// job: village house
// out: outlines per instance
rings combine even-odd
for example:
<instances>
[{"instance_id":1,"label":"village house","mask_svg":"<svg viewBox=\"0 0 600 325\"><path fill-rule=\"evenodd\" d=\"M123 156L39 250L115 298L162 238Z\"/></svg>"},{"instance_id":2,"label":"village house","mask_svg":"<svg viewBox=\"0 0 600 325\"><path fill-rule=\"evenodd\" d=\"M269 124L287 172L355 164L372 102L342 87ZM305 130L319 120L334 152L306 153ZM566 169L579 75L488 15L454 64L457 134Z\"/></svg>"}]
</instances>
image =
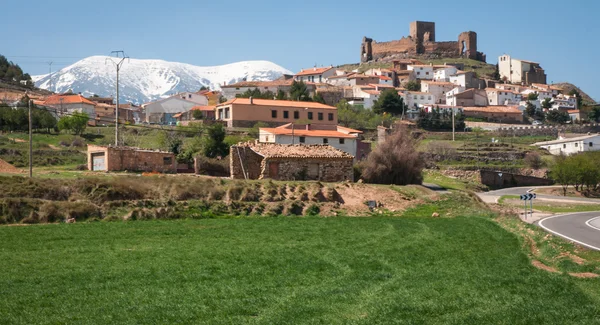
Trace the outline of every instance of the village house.
<instances>
[{"instance_id":1,"label":"village house","mask_svg":"<svg viewBox=\"0 0 600 325\"><path fill-rule=\"evenodd\" d=\"M387 77L391 79L393 76L393 70L387 69L376 68L372 68L364 72L365 75L372 76L383 76Z\"/></svg>"},{"instance_id":2,"label":"village house","mask_svg":"<svg viewBox=\"0 0 600 325\"><path fill-rule=\"evenodd\" d=\"M398 71L409 70L408 67L410 65L414 66L417 65L424 65L424 63L418 60L414 59L401 59L399 60L393 60L392 62L393 66L393 70Z\"/></svg>"},{"instance_id":3,"label":"village house","mask_svg":"<svg viewBox=\"0 0 600 325\"><path fill-rule=\"evenodd\" d=\"M581 121L581 117L580 110L567 110L567 112L569 115L570 120L574 123L577 122Z\"/></svg>"},{"instance_id":4,"label":"village house","mask_svg":"<svg viewBox=\"0 0 600 325\"><path fill-rule=\"evenodd\" d=\"M541 67L539 63L535 62L515 59L508 55L503 55L499 57L498 62L499 71L501 79L505 80L511 83L518 84L530 85L534 83L539 84L546 84L546 76L545 72Z\"/></svg>"},{"instance_id":5,"label":"village house","mask_svg":"<svg viewBox=\"0 0 600 325\"><path fill-rule=\"evenodd\" d=\"M272 81L244 81L228 85L221 86L223 96L228 100L236 98L236 96L251 90L257 89L264 93L269 91L276 95L280 91L289 96L292 84L294 81L293 76L285 75L280 78ZM315 92L316 86L314 82L305 82L309 95L313 96Z\"/></svg>"},{"instance_id":6,"label":"village house","mask_svg":"<svg viewBox=\"0 0 600 325\"><path fill-rule=\"evenodd\" d=\"M552 100L554 96L553 95L551 91L548 91L539 89L527 88L528 89L524 89L519 93L521 93L524 100L526 100L529 95L532 94L536 94L538 97L538 101L542 102L547 99L548 99Z\"/></svg>"},{"instance_id":7,"label":"village house","mask_svg":"<svg viewBox=\"0 0 600 325\"><path fill-rule=\"evenodd\" d=\"M484 107L463 107L464 116L467 117L478 118L483 119L488 122L507 123L523 123L523 113L518 107L514 106L488 106Z\"/></svg>"},{"instance_id":8,"label":"village house","mask_svg":"<svg viewBox=\"0 0 600 325\"><path fill-rule=\"evenodd\" d=\"M215 112L216 106L193 106L189 111L180 113L173 115L174 118L178 121L178 125L187 125L189 121L197 120L202 121L215 121ZM194 118L194 111L199 111L202 117L198 119Z\"/></svg>"},{"instance_id":9,"label":"village house","mask_svg":"<svg viewBox=\"0 0 600 325\"><path fill-rule=\"evenodd\" d=\"M402 86L411 81L412 81L416 80L413 71L405 70L397 70L399 71L395 71L396 75L396 79L395 81L393 80L395 86Z\"/></svg>"},{"instance_id":10,"label":"village house","mask_svg":"<svg viewBox=\"0 0 600 325\"><path fill-rule=\"evenodd\" d=\"M71 115L77 113L83 113L87 114L89 118L88 123L90 125L96 125L96 114L95 103L87 99L79 94L75 95L71 94L66 94L64 95L51 95L43 102L43 106L56 110L58 116Z\"/></svg>"},{"instance_id":11,"label":"village house","mask_svg":"<svg viewBox=\"0 0 600 325\"><path fill-rule=\"evenodd\" d=\"M449 82L450 80L450 76L454 75L458 73L458 69L454 66L445 66L441 67L435 68L434 72L434 76L433 80L439 82Z\"/></svg>"},{"instance_id":12,"label":"village house","mask_svg":"<svg viewBox=\"0 0 600 325\"><path fill-rule=\"evenodd\" d=\"M145 110L145 121L152 124L160 124L167 125L174 124L178 121L174 116L180 113L184 113L190 111L193 106L208 106L208 97L194 93L182 93L163 99L142 105Z\"/></svg>"},{"instance_id":13,"label":"village house","mask_svg":"<svg viewBox=\"0 0 600 325\"><path fill-rule=\"evenodd\" d=\"M486 88L485 90L487 94L488 100L488 105L493 106L502 106L515 105L519 105L522 99L522 95L520 93L513 91L494 88Z\"/></svg>"},{"instance_id":14,"label":"village house","mask_svg":"<svg viewBox=\"0 0 600 325\"><path fill-rule=\"evenodd\" d=\"M552 106L550 110L560 110L562 111L575 110L579 109L577 101L577 98L574 94L573 96L569 95L560 94L553 98L552 101Z\"/></svg>"},{"instance_id":15,"label":"village house","mask_svg":"<svg viewBox=\"0 0 600 325\"><path fill-rule=\"evenodd\" d=\"M287 145L271 143L261 143L253 142L240 143L230 147L230 163L231 179L268 179L288 181L297 180L314 180L326 182L332 182L353 181L353 158L350 154L327 145Z\"/></svg>"},{"instance_id":16,"label":"village house","mask_svg":"<svg viewBox=\"0 0 600 325\"><path fill-rule=\"evenodd\" d=\"M434 67L431 65L408 65L407 70L412 71L413 71L415 79L428 80L433 80L434 74Z\"/></svg>"},{"instance_id":17,"label":"village house","mask_svg":"<svg viewBox=\"0 0 600 325\"><path fill-rule=\"evenodd\" d=\"M136 148L126 147L88 145L87 158L88 170L93 171L139 171L152 172L173 173L177 173L177 164L174 153L164 152L156 150L145 150Z\"/></svg>"},{"instance_id":18,"label":"village house","mask_svg":"<svg viewBox=\"0 0 600 325\"><path fill-rule=\"evenodd\" d=\"M487 86L485 81L476 77L475 73L471 71L458 71L457 73L449 77L449 82L453 83L454 85L466 88L484 89Z\"/></svg>"},{"instance_id":19,"label":"village house","mask_svg":"<svg viewBox=\"0 0 600 325\"><path fill-rule=\"evenodd\" d=\"M309 124L303 125L298 125L291 123L275 128L259 128L259 141L263 143L294 144L302 144L306 145L319 144L327 144L335 148L343 151L353 156L357 160L364 159L370 152L370 144L361 142L359 135L364 132L340 126L326 125L313 125Z\"/></svg>"},{"instance_id":20,"label":"village house","mask_svg":"<svg viewBox=\"0 0 600 325\"><path fill-rule=\"evenodd\" d=\"M218 105L216 106L216 116L217 120L226 122L228 127L251 127L258 122L263 122L270 126L278 126L300 120L313 124L318 124L337 125L337 108L335 107L315 102L255 99L251 98L237 98Z\"/></svg>"},{"instance_id":21,"label":"village house","mask_svg":"<svg viewBox=\"0 0 600 325\"><path fill-rule=\"evenodd\" d=\"M550 92L552 96L555 96L561 93L562 93L562 88L560 88L556 86L544 84L535 83L531 83L531 88L541 90L548 92Z\"/></svg>"},{"instance_id":22,"label":"village house","mask_svg":"<svg viewBox=\"0 0 600 325\"><path fill-rule=\"evenodd\" d=\"M97 97L91 96L93 97L88 97L87 99L97 104L102 104L113 105L114 103L114 99L111 97Z\"/></svg>"},{"instance_id":23,"label":"village house","mask_svg":"<svg viewBox=\"0 0 600 325\"><path fill-rule=\"evenodd\" d=\"M108 104L100 103L95 106L96 119L96 123L102 125L111 124L115 123L115 104ZM135 114L134 110L129 108L125 108L119 105L119 123L124 124L128 123L132 124L136 123Z\"/></svg>"},{"instance_id":24,"label":"village house","mask_svg":"<svg viewBox=\"0 0 600 325\"><path fill-rule=\"evenodd\" d=\"M333 76L327 79L327 83L332 85L339 86L351 86L351 87L364 85L375 84L379 83L381 77L377 76L367 76L369 75L351 73L346 75L338 76Z\"/></svg>"},{"instance_id":25,"label":"village house","mask_svg":"<svg viewBox=\"0 0 600 325\"><path fill-rule=\"evenodd\" d=\"M350 105L361 106L366 109L372 109L373 105L379 98L381 91L376 89L370 86L364 87L354 87L352 93L352 97L346 99Z\"/></svg>"},{"instance_id":26,"label":"village house","mask_svg":"<svg viewBox=\"0 0 600 325\"><path fill-rule=\"evenodd\" d=\"M453 106L488 106L488 98L486 90L478 89L466 89L463 87L457 87L446 93L446 105Z\"/></svg>"},{"instance_id":27,"label":"village house","mask_svg":"<svg viewBox=\"0 0 600 325\"><path fill-rule=\"evenodd\" d=\"M329 78L336 74L336 70L331 66L327 67L323 67L319 68L316 67L302 70L294 76L294 80L299 81L306 82L319 83L323 83Z\"/></svg>"},{"instance_id":28,"label":"village house","mask_svg":"<svg viewBox=\"0 0 600 325\"><path fill-rule=\"evenodd\" d=\"M573 137L560 137L556 140L535 143L531 146L536 146L547 150L553 155L570 155L582 152L595 151L600 150L600 134L589 134L587 135L580 135Z\"/></svg>"},{"instance_id":29,"label":"village house","mask_svg":"<svg viewBox=\"0 0 600 325\"><path fill-rule=\"evenodd\" d=\"M424 105L431 105L435 104L437 100L435 96L429 93L412 91L402 90L398 93L403 99L404 103L407 105L408 109L419 108Z\"/></svg>"},{"instance_id":30,"label":"village house","mask_svg":"<svg viewBox=\"0 0 600 325\"><path fill-rule=\"evenodd\" d=\"M450 91L455 88L455 85L449 82L429 81L423 80L421 83L421 92L429 93L433 95L437 99L436 104L446 104L446 93Z\"/></svg>"}]
</instances>

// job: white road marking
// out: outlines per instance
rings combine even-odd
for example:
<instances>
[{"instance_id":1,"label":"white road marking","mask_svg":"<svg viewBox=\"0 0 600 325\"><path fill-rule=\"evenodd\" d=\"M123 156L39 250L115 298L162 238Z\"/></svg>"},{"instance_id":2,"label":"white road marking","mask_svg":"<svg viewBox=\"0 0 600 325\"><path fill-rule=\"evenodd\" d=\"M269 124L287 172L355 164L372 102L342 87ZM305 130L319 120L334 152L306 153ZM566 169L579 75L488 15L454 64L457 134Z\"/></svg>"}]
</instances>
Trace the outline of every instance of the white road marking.
<instances>
[{"instance_id":1,"label":"white road marking","mask_svg":"<svg viewBox=\"0 0 600 325\"><path fill-rule=\"evenodd\" d=\"M594 229L599 230L600 230L600 228L591 224L594 220L600 219L600 217L596 217L591 219L587 221L586 220L586 225Z\"/></svg>"},{"instance_id":2,"label":"white road marking","mask_svg":"<svg viewBox=\"0 0 600 325\"><path fill-rule=\"evenodd\" d=\"M543 219L538 223L540 227L551 233L559 236L571 241L592 249L600 251L600 248L574 239L560 233L552 230L543 225L543 222L549 219L557 218L559 217L563 217L576 214L581 214L579 213L573 213L569 214L566 214L550 217Z\"/></svg>"}]
</instances>

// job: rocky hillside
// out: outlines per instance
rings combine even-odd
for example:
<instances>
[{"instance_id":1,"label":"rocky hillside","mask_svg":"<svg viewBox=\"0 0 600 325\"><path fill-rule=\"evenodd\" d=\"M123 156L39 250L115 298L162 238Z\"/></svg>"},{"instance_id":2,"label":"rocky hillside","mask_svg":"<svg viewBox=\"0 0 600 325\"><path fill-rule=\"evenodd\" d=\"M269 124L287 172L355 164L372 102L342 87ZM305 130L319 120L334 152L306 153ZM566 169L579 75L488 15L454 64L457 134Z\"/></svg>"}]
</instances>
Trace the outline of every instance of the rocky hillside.
<instances>
[{"instance_id":1,"label":"rocky hillside","mask_svg":"<svg viewBox=\"0 0 600 325\"><path fill-rule=\"evenodd\" d=\"M596 103L597 102L593 99L586 93L578 87L570 83L556 83L558 84L554 84L554 85L563 89L564 93L568 93L572 90L574 89L579 92L579 93L582 97L584 105L592 105Z\"/></svg>"}]
</instances>

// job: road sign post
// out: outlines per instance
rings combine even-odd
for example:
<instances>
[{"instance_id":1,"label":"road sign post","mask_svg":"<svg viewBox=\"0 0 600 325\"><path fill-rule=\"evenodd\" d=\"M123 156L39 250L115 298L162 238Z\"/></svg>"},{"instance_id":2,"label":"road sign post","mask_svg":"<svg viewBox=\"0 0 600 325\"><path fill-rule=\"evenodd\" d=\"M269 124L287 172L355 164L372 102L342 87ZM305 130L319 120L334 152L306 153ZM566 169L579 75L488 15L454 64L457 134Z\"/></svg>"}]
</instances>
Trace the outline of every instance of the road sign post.
<instances>
[{"instance_id":1,"label":"road sign post","mask_svg":"<svg viewBox=\"0 0 600 325\"><path fill-rule=\"evenodd\" d=\"M533 199L537 198L535 193L528 193L520 196L520 199L524 201L524 207L525 217L526 219L528 214L527 209L527 201L530 201L530 213L532 217L533 213L533 203L532 205Z\"/></svg>"}]
</instances>

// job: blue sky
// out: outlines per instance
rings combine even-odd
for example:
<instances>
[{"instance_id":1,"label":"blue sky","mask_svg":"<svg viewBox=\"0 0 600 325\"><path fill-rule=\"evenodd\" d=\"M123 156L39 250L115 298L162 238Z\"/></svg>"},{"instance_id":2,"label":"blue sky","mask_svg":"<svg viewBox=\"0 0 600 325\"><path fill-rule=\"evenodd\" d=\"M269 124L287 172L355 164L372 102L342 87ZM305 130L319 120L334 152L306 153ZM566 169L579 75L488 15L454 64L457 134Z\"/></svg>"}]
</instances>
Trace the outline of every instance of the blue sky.
<instances>
[{"instance_id":1,"label":"blue sky","mask_svg":"<svg viewBox=\"0 0 600 325\"><path fill-rule=\"evenodd\" d=\"M246 60L269 60L293 71L317 65L354 63L359 61L360 41L364 35L383 42L408 35L409 22L419 20L436 22L436 40L456 40L460 32L471 30L478 32L478 48L487 54L489 63L496 63L499 55L506 53L518 58L540 62L548 76L548 82L571 82L581 87L594 98L600 100L600 89L594 79L599 76L600 26L596 21L600 10L600 2L589 0L558 1L552 0L451 1L443 0L417 1L314 1L310 0L298 1L159 1L155 0L135 1L4 0L2 7L0 52L32 74L48 73L47 61L54 61L53 69L64 67L82 58L93 55L109 55L111 50L123 49L130 57L167 60L207 66Z\"/></svg>"}]
</instances>

